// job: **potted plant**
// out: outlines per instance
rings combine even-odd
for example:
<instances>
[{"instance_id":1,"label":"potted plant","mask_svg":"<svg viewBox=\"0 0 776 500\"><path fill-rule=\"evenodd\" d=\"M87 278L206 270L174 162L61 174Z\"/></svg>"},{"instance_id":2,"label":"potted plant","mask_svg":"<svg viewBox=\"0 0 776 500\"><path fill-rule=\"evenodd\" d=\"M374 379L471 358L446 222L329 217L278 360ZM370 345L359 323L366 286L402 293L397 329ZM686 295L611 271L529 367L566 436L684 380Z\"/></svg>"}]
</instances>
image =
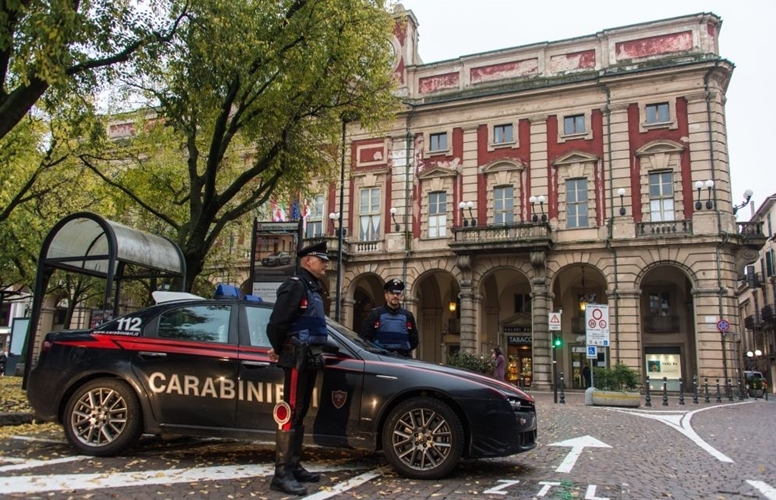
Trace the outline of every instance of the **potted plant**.
<instances>
[{"instance_id":1,"label":"potted plant","mask_svg":"<svg viewBox=\"0 0 776 500\"><path fill-rule=\"evenodd\" d=\"M764 381L762 378L752 377L747 377L745 382L747 387L749 396L757 398L759 397L763 397L765 388L766 386Z\"/></svg>"},{"instance_id":2,"label":"potted plant","mask_svg":"<svg viewBox=\"0 0 776 500\"><path fill-rule=\"evenodd\" d=\"M488 375L492 375L495 364L493 360L490 356L481 355L477 355L462 351L459 351L449 357L448 362L449 366L466 369Z\"/></svg>"},{"instance_id":3,"label":"potted plant","mask_svg":"<svg viewBox=\"0 0 776 500\"><path fill-rule=\"evenodd\" d=\"M639 377L637 371L622 363L618 363L611 368L599 367L593 368L593 380L592 401L593 405L608 406L637 407L640 406L641 396L637 389L639 382Z\"/></svg>"}]
</instances>

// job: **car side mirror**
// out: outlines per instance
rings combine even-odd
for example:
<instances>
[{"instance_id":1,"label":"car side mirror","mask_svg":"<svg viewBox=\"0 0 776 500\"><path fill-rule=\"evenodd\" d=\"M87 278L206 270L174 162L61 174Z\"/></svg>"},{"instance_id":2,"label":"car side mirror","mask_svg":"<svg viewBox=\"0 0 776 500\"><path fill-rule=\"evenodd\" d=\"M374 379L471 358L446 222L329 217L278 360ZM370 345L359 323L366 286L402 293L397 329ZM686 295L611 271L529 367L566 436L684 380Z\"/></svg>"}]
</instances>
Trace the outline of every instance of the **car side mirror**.
<instances>
[{"instance_id":1,"label":"car side mirror","mask_svg":"<svg viewBox=\"0 0 776 500\"><path fill-rule=\"evenodd\" d=\"M335 341L330 338L328 338L326 342L322 347L322 352L329 354L338 354L340 350L338 345Z\"/></svg>"}]
</instances>

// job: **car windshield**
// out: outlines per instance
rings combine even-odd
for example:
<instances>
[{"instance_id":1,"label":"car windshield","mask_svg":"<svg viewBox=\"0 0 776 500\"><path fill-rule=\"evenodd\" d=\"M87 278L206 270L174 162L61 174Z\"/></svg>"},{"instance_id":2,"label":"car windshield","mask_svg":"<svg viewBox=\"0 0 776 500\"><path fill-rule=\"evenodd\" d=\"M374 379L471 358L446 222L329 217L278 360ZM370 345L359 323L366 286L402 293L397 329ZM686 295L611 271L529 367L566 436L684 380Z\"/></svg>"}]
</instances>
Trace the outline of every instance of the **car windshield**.
<instances>
[{"instance_id":1,"label":"car windshield","mask_svg":"<svg viewBox=\"0 0 776 500\"><path fill-rule=\"evenodd\" d=\"M327 324L332 328L362 349L376 354L387 355L393 355L393 353L387 351L373 342L361 338L356 332L333 320L326 318Z\"/></svg>"}]
</instances>

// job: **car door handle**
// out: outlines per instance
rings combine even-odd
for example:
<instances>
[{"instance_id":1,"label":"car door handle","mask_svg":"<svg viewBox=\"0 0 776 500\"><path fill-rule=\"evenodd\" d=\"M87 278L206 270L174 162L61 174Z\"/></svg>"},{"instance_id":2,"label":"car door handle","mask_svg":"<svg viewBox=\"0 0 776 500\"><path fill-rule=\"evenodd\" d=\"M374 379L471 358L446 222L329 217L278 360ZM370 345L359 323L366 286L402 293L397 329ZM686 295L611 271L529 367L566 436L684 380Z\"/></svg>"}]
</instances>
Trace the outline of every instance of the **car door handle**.
<instances>
[{"instance_id":1,"label":"car door handle","mask_svg":"<svg viewBox=\"0 0 776 500\"><path fill-rule=\"evenodd\" d=\"M252 361L244 361L241 363L245 366L252 367L266 367L270 366L270 362Z\"/></svg>"},{"instance_id":2,"label":"car door handle","mask_svg":"<svg viewBox=\"0 0 776 500\"><path fill-rule=\"evenodd\" d=\"M158 352L145 351L141 351L140 350L139 355L145 357L166 357L168 353Z\"/></svg>"}]
</instances>

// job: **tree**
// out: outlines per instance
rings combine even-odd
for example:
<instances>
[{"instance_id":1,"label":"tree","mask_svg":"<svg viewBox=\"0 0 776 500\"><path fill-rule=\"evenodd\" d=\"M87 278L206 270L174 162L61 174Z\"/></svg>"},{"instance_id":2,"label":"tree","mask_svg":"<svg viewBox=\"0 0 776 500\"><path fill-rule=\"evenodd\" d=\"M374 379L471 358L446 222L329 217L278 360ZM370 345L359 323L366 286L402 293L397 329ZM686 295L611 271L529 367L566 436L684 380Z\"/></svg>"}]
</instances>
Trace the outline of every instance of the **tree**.
<instances>
[{"instance_id":1,"label":"tree","mask_svg":"<svg viewBox=\"0 0 776 500\"><path fill-rule=\"evenodd\" d=\"M111 78L111 69L129 61L137 54L151 54L155 47L172 39L178 24L186 13L187 5L176 0L143 2L104 0L85 2L77 0L45 1L39 0L5 0L0 3L0 140L23 120L25 116L48 90L68 91L79 85L83 91L94 89L98 81L98 72L102 71L105 78Z\"/></svg>"},{"instance_id":2,"label":"tree","mask_svg":"<svg viewBox=\"0 0 776 500\"><path fill-rule=\"evenodd\" d=\"M172 237L180 245L187 263L187 288L202 271L206 257L226 227L237 222L274 196L282 197L304 189L314 177L331 178L337 168L338 144L343 122L357 114L362 127L375 126L395 112L397 102L392 94L390 35L393 21L382 0L289 0L272 2L203 0L193 5L175 40L159 50L157 57L140 58L135 73L124 75L127 87L146 99L148 113L138 112L135 138L123 144L110 143L99 153L80 155L85 165L123 195L121 214L130 214L134 223Z\"/></svg>"}]
</instances>

